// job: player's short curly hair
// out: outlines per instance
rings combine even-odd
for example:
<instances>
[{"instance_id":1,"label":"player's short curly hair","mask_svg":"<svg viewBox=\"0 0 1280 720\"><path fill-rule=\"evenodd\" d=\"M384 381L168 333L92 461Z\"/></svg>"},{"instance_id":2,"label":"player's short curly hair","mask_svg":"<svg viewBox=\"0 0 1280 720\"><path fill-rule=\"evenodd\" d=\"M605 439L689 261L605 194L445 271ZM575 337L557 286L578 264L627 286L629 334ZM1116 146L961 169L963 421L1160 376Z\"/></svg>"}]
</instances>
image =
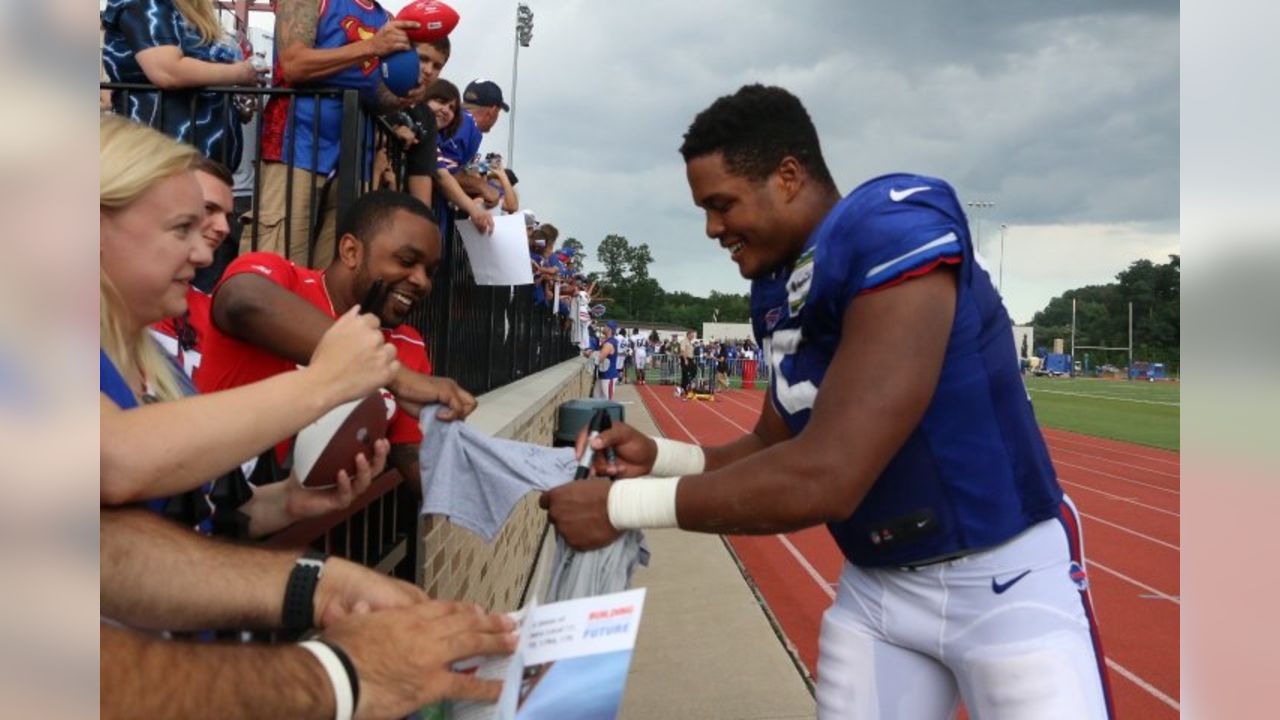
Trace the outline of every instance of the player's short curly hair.
<instances>
[{"instance_id":1,"label":"player's short curly hair","mask_svg":"<svg viewBox=\"0 0 1280 720\"><path fill-rule=\"evenodd\" d=\"M338 238L350 234L359 240L367 247L371 240L389 223L397 210L403 210L419 216L435 225L439 222L430 208L412 195L388 189L380 189L360 196L345 214L338 227Z\"/></svg>"},{"instance_id":2,"label":"player's short curly hair","mask_svg":"<svg viewBox=\"0 0 1280 720\"><path fill-rule=\"evenodd\" d=\"M744 86L732 95L722 96L697 115L684 136L680 151L685 161L716 152L722 152L727 169L732 173L757 181L767 178L785 157L792 156L819 182L833 188L835 184L822 156L819 139L810 117L798 98L783 88L753 84Z\"/></svg>"}]
</instances>

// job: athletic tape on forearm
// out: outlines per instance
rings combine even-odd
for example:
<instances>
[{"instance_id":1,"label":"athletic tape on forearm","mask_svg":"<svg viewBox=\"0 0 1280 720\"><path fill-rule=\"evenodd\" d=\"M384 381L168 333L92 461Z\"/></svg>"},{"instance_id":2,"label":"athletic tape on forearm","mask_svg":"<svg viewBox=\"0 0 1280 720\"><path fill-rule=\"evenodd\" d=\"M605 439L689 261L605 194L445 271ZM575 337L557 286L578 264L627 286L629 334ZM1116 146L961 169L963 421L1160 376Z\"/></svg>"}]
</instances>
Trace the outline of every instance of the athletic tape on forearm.
<instances>
[{"instance_id":1,"label":"athletic tape on forearm","mask_svg":"<svg viewBox=\"0 0 1280 720\"><path fill-rule=\"evenodd\" d=\"M659 437L652 437L658 448L651 473L659 477L693 475L702 473L705 468L705 452L700 446Z\"/></svg>"},{"instance_id":2,"label":"athletic tape on forearm","mask_svg":"<svg viewBox=\"0 0 1280 720\"><path fill-rule=\"evenodd\" d=\"M321 642L313 640L298 643L298 645L308 651L318 660L325 671L333 688L335 700L335 720L351 720L354 716L354 700L351 680L342 662L332 648Z\"/></svg>"},{"instance_id":3,"label":"athletic tape on forearm","mask_svg":"<svg viewBox=\"0 0 1280 720\"><path fill-rule=\"evenodd\" d=\"M677 527L676 492L680 477L647 477L613 482L608 495L607 508L610 522L617 530Z\"/></svg>"}]
</instances>

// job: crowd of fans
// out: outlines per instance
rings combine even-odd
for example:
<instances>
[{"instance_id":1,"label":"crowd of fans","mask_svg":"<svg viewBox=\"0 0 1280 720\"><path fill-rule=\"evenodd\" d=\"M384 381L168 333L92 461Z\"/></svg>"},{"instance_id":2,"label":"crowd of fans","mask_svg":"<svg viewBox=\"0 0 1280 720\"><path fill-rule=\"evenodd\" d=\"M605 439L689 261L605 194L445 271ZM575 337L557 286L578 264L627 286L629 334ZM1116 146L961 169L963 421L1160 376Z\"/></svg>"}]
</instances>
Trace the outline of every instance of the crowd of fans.
<instances>
[{"instance_id":1,"label":"crowd of fans","mask_svg":"<svg viewBox=\"0 0 1280 720\"><path fill-rule=\"evenodd\" d=\"M103 95L100 139L101 297L102 711L105 716L183 715L196 702L202 714L319 717L400 717L440 698L494 699L498 685L451 671L455 659L514 650L511 622L474 606L431 600L420 589L338 558L268 550L253 543L298 521L344 510L389 467L416 480L421 408L439 402L443 420L464 418L476 399L450 379L433 376L424 338L404 320L428 293L444 247L441 232L455 218L491 233L494 215L523 213L528 234L535 312L553 313L586 346L596 288L583 274L575 247L556 247L560 231L520 205L515 174L496 153L481 153L482 139L508 108L497 84L479 79L459 87L440 77L454 51L447 37L417 44L408 38L415 24L395 20L373 0L277 0L274 64L225 32L212 0L108 0L102 13L104 78L114 83L146 84L161 91L119 87ZM389 415L388 435L327 490L303 489L292 469L294 435L327 412L381 390ZM342 102L338 95L305 91L331 87L356 89L371 120L364 193L338 218L335 178L342 162ZM387 57L410 49L419 57L418 85L399 97L389 90L377 69ZM314 638L298 645L207 642L213 630L275 629ZM256 92L266 82L293 94Z\"/></svg>"},{"instance_id":2,"label":"crowd of fans","mask_svg":"<svg viewBox=\"0 0 1280 720\"><path fill-rule=\"evenodd\" d=\"M595 384L594 397L612 400L615 386L632 382L639 385L647 384L648 370L661 369L664 380L678 365L680 375L674 394L687 400L694 386L699 367L706 366L719 390L730 388L730 375L741 370L741 361L757 359L757 348L752 340L698 339L693 329L683 334L672 334L665 342L657 330L652 330L646 335L637 327L629 330L613 321L587 327L587 337L583 345L583 353L597 364L599 381Z\"/></svg>"}]
</instances>

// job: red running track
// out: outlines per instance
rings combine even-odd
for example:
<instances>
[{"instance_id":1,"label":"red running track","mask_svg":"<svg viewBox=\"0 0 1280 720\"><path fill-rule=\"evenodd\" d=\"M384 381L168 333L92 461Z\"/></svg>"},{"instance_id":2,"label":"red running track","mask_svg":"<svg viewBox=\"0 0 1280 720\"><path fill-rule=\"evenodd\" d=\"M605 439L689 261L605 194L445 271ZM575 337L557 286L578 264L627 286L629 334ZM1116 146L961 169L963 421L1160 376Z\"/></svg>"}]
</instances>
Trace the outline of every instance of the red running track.
<instances>
[{"instance_id":1,"label":"red running track","mask_svg":"<svg viewBox=\"0 0 1280 720\"><path fill-rule=\"evenodd\" d=\"M1179 567L1180 458L1178 453L1046 428L1043 432L1062 483L1081 513L1090 586L1108 665L1117 718L1176 718L1179 714L1179 634L1180 590ZM844 559L824 527L782 535L729 537L729 542L811 674L815 672L821 615L830 604ZM764 396L762 391L733 390L717 394L715 401L681 401L670 386L636 386L652 417L666 437L703 444L728 443L755 425Z\"/></svg>"}]
</instances>

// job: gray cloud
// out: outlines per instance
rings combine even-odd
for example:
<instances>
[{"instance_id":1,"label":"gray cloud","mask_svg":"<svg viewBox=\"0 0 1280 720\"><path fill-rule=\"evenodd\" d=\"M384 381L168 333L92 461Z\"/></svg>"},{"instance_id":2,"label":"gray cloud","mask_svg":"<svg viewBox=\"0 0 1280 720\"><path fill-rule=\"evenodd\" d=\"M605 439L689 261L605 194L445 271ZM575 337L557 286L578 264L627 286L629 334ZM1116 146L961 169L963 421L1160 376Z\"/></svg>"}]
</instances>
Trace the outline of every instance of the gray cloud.
<instances>
[{"instance_id":1,"label":"gray cloud","mask_svg":"<svg viewBox=\"0 0 1280 720\"><path fill-rule=\"evenodd\" d=\"M575 0L529 2L535 13L534 41L520 56L515 164L525 202L591 247L611 231L650 245L656 258L652 273L669 289L744 291L746 286L721 250L702 233L702 218L691 204L677 148L691 117L717 97L751 81L783 85L803 99L819 130L830 167L843 190L884 172L906 170L942 176L965 198L997 201L984 223L1095 228L1136 224L1157 229L1149 246L1124 249L1158 255L1178 230L1178 3L1174 2L1016 3L988 0L973 2L805 2L762 4L657 1L639 5ZM461 84L481 75L496 79L509 93L514 7L469 6L453 37L455 52L445 75ZM501 122L485 141L487 149L506 152L507 122ZM1114 274L1117 258L1094 268L1081 256L1078 275ZM1061 276L1043 276L1046 285L1062 282ZM1037 282L1033 268L1021 280Z\"/></svg>"}]
</instances>

